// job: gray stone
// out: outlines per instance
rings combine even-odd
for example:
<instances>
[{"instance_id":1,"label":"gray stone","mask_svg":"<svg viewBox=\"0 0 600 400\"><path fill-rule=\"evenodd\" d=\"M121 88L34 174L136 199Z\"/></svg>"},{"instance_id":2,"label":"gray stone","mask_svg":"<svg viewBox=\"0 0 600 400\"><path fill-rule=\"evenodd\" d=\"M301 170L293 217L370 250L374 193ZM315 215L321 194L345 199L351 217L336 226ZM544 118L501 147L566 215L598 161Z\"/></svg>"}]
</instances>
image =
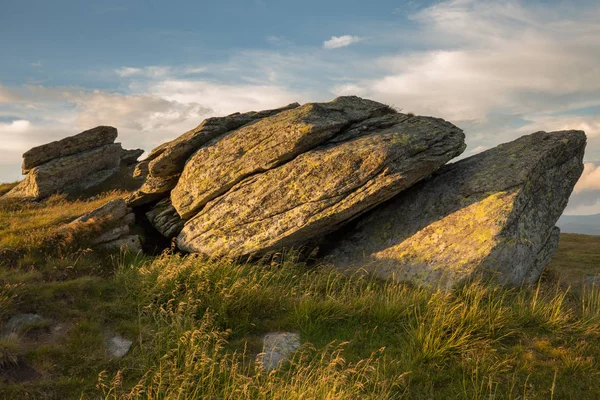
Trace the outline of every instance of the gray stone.
<instances>
[{"instance_id":1,"label":"gray stone","mask_svg":"<svg viewBox=\"0 0 600 400\"><path fill-rule=\"evenodd\" d=\"M337 138L328 144L304 153L284 164L247 178L208 204L187 222L177 238L177 246L182 250L213 256L237 257L252 254L260 254L303 245L308 241L338 229L342 225L428 176L464 150L464 135L462 131L446 121L428 117L413 117L402 114L390 114L356 123L341 133L343 140ZM236 166L233 173L240 171Z\"/></svg>"},{"instance_id":2,"label":"gray stone","mask_svg":"<svg viewBox=\"0 0 600 400\"><path fill-rule=\"evenodd\" d=\"M33 148L23 154L23 162L22 169L24 174L28 173L31 169L54 159L86 151L109 144L113 143L117 136L117 131L114 127L106 126L100 126L63 139L39 146Z\"/></svg>"},{"instance_id":3,"label":"gray stone","mask_svg":"<svg viewBox=\"0 0 600 400\"><path fill-rule=\"evenodd\" d=\"M116 240L109 242L100 244L96 246L98 249L106 251L127 251L137 253L142 251L142 245L140 237L137 235L127 235L129 236L122 237Z\"/></svg>"},{"instance_id":4,"label":"gray stone","mask_svg":"<svg viewBox=\"0 0 600 400\"><path fill-rule=\"evenodd\" d=\"M555 226L583 169L582 161L586 140L582 131L561 131L551 133L537 132L444 167L431 178L402 193L358 221L355 228L348 231L325 260L341 269L351 271L364 270L373 272L382 277L448 287L480 274L493 275L502 281L516 284L536 282L558 244L559 231Z\"/></svg>"},{"instance_id":5,"label":"gray stone","mask_svg":"<svg viewBox=\"0 0 600 400\"><path fill-rule=\"evenodd\" d=\"M129 351L133 343L132 341L122 337L118 335L109 338L106 345L107 347L107 351L110 358L116 359L121 358L126 355Z\"/></svg>"},{"instance_id":6,"label":"gray stone","mask_svg":"<svg viewBox=\"0 0 600 400\"><path fill-rule=\"evenodd\" d=\"M291 354L301 346L299 333L287 332L276 332L267 334L263 338L263 351L259 359L264 369L269 370L274 369L279 367L288 360Z\"/></svg>"},{"instance_id":7,"label":"gray stone","mask_svg":"<svg viewBox=\"0 0 600 400\"><path fill-rule=\"evenodd\" d=\"M2 336L12 336L17 335L23 331L31 327L47 322L47 320L38 314L18 314L11 317L4 326L2 330Z\"/></svg>"},{"instance_id":8,"label":"gray stone","mask_svg":"<svg viewBox=\"0 0 600 400\"><path fill-rule=\"evenodd\" d=\"M146 215L149 221L156 229L159 232L164 236L168 238L172 238L178 235L182 228L183 228L184 222L177 213L174 207L173 207L169 198L162 200L153 207Z\"/></svg>"}]
</instances>

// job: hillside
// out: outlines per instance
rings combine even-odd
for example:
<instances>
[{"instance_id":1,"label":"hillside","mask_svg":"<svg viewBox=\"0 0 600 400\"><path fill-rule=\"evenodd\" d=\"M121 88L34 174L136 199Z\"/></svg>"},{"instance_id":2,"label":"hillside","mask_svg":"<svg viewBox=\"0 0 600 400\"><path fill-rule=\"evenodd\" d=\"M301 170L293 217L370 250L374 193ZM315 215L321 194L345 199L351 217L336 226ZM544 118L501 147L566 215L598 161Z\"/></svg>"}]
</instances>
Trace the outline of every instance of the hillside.
<instances>
[{"instance_id":1,"label":"hillside","mask_svg":"<svg viewBox=\"0 0 600 400\"><path fill-rule=\"evenodd\" d=\"M600 396L599 365L600 351L600 293L596 290L568 289L566 285L599 272L600 238L564 234L558 251L539 286L504 288L491 282L476 281L448 292L379 280L373 276L345 276L325 265L305 265L289 255L260 263L229 263L170 253L152 257L124 253L114 256L71 248L69 242L45 248L58 223L67 220L119 194L112 192L90 201L55 197L35 204L3 203L0 207L0 235L5 254L15 254L16 263L0 268L0 320L4 323L19 313L38 314L44 319L21 330L17 336L0 339L0 397L10 399L35 398L59 399L80 398L279 398L384 399L466 398L591 399ZM261 335L276 331L299 332L302 345L288 366L267 373L253 360L261 350ZM104 347L108 336L116 334L134 341L125 358L109 358Z\"/></svg>"},{"instance_id":2,"label":"hillside","mask_svg":"<svg viewBox=\"0 0 600 400\"><path fill-rule=\"evenodd\" d=\"M558 220L557 224L561 229L562 232L567 233L573 233L591 235L600 235L600 214L596 214L594 215L564 215Z\"/></svg>"}]
</instances>

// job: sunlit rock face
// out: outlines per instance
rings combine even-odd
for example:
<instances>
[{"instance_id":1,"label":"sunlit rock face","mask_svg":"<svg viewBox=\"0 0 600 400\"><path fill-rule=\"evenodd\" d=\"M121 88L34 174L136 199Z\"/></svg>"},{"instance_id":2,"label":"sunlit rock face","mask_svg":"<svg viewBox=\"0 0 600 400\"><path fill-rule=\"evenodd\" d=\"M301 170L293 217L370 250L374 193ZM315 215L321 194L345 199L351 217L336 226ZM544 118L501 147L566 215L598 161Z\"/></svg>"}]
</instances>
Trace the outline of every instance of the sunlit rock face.
<instances>
[{"instance_id":1,"label":"sunlit rock face","mask_svg":"<svg viewBox=\"0 0 600 400\"><path fill-rule=\"evenodd\" d=\"M25 179L3 197L10 198L41 199L56 193L76 194L98 185L116 174L120 167L136 163L143 150L123 150L120 143L113 143L117 137L117 129L109 126L100 126L63 139L35 147L23 154L23 163L22 168Z\"/></svg>"},{"instance_id":2,"label":"sunlit rock face","mask_svg":"<svg viewBox=\"0 0 600 400\"><path fill-rule=\"evenodd\" d=\"M352 229L345 233L325 260L342 269L350 271L361 269L372 271L383 277L448 287L476 275L491 274L503 281L517 284L537 281L558 245L559 230L554 225L562 213L575 184L583 171L582 160L586 142L585 134L580 131L538 132L444 167L431 178L414 186L360 219Z\"/></svg>"},{"instance_id":3,"label":"sunlit rock face","mask_svg":"<svg viewBox=\"0 0 600 400\"><path fill-rule=\"evenodd\" d=\"M239 257L301 246L311 240L333 231L357 216L385 201L431 174L464 150L464 134L460 129L441 119L397 113L382 104L350 96L320 105L309 104L263 120L247 128L240 129L215 144L213 149L202 149L189 161L171 198L175 209L187 221L177 239L177 246L183 250L213 256ZM238 138L252 138L252 146Z\"/></svg>"}]
</instances>

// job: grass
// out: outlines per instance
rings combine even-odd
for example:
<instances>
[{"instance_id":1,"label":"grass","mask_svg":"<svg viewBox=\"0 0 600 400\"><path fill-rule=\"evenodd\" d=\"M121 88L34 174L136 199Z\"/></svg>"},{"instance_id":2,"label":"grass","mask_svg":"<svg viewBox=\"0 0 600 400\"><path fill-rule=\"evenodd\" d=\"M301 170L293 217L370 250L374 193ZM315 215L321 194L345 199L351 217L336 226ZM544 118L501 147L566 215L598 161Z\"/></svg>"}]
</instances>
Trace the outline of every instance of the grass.
<instances>
[{"instance_id":1,"label":"grass","mask_svg":"<svg viewBox=\"0 0 600 400\"><path fill-rule=\"evenodd\" d=\"M307 266L289 254L267 263L236 263L168 253L155 257L123 254L107 257L84 250L46 256L27 263L28 252L61 222L69 220L118 194L111 193L91 202L56 198L37 204L12 204L1 207L0 247L23 248L26 252L21 263L0 269L0 324L16 313L39 313L50 322L27 330L19 339L0 340L0 398L85 399L203 399L429 399L433 398L482 399L592 399L600 397L600 289L569 290L565 283L596 272L595 238L566 235L545 279L535 287L509 288L479 280L447 292L400 283L383 281L371 276L345 276L325 265ZM255 360L260 356L262 335L274 331L299 331L303 343L288 364L277 370L265 371ZM115 333L135 341L130 352L120 360L109 359L104 351L106 338ZM4 374L21 360L40 374L32 380L8 379Z\"/></svg>"},{"instance_id":2,"label":"grass","mask_svg":"<svg viewBox=\"0 0 600 400\"><path fill-rule=\"evenodd\" d=\"M0 196L1 196L8 192L16 186L18 185L19 181L15 181L17 182L7 183L0 183Z\"/></svg>"},{"instance_id":3,"label":"grass","mask_svg":"<svg viewBox=\"0 0 600 400\"><path fill-rule=\"evenodd\" d=\"M551 264L548 269L553 274L557 276L562 280L568 283L577 282L589 276L600 275L600 236L594 236L575 234L561 234L559 249L555 254Z\"/></svg>"}]
</instances>

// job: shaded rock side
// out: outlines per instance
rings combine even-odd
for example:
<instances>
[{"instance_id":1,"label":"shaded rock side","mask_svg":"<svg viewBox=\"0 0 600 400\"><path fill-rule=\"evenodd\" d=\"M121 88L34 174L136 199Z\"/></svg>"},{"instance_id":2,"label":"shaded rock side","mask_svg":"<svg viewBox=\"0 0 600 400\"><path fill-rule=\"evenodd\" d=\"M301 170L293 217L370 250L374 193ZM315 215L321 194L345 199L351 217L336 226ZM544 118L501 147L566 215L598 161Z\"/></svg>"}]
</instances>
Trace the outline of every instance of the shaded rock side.
<instances>
[{"instance_id":1,"label":"shaded rock side","mask_svg":"<svg viewBox=\"0 0 600 400\"><path fill-rule=\"evenodd\" d=\"M188 219L211 200L226 192L236 184L251 175L269 170L325 142L352 123L372 117L395 112L386 105L354 96L338 97L330 103L310 103L263 119L234 131L215 142L198 150L188 161L175 188L171 194L172 204L183 219Z\"/></svg>"},{"instance_id":2,"label":"shaded rock side","mask_svg":"<svg viewBox=\"0 0 600 400\"><path fill-rule=\"evenodd\" d=\"M124 149L123 150L120 157L120 162L122 166L127 166L135 164L139 163L137 162L138 158L144 153L144 149L132 149L128 150Z\"/></svg>"},{"instance_id":3,"label":"shaded rock side","mask_svg":"<svg viewBox=\"0 0 600 400\"><path fill-rule=\"evenodd\" d=\"M28 173L25 179L8 193L4 196L11 197L32 198L36 199L46 197L57 192L74 192L88 188L99 183L113 175L118 170L122 149L119 143L106 145L80 153L58 158L33 168Z\"/></svg>"},{"instance_id":4,"label":"shaded rock side","mask_svg":"<svg viewBox=\"0 0 600 400\"><path fill-rule=\"evenodd\" d=\"M357 123L341 134L345 141L335 140L327 145L302 154L286 164L248 178L235 186L228 192L207 204L197 215L187 222L177 239L179 248L212 256L238 256L263 253L287 247L298 246L321 235L335 230L342 224L388 199L434 172L448 161L461 153L465 149L463 132L451 124L442 120L428 117L412 117L402 114L391 114Z\"/></svg>"},{"instance_id":5,"label":"shaded rock side","mask_svg":"<svg viewBox=\"0 0 600 400\"><path fill-rule=\"evenodd\" d=\"M106 126L99 126L75 135L56 141L32 148L23 154L23 161L22 168L23 174L27 173L33 168L41 165L51 160L82 152L113 143L117 136L117 131L114 127Z\"/></svg>"},{"instance_id":6,"label":"shaded rock side","mask_svg":"<svg viewBox=\"0 0 600 400\"><path fill-rule=\"evenodd\" d=\"M135 223L135 216L127 205L124 199L119 198L108 202L102 206L88 213L65 225L61 230L65 233L77 237L80 242L86 243L94 248L104 250L118 250L124 248L136 252L141 251L141 240L138 235L131 234L131 225Z\"/></svg>"},{"instance_id":7,"label":"shaded rock side","mask_svg":"<svg viewBox=\"0 0 600 400\"><path fill-rule=\"evenodd\" d=\"M236 113L223 117L214 117L206 119L197 127L183 134L172 141L164 143L152 150L148 156L139 164L134 173L136 177L142 177L146 180L140 190L132 195L128 201L131 205L136 206L147 204L158 199L164 198L175 186L188 158L202 146L218 138L228 132L250 123L286 110L298 107L299 103L293 103L282 108L244 113Z\"/></svg>"},{"instance_id":8,"label":"shaded rock side","mask_svg":"<svg viewBox=\"0 0 600 400\"><path fill-rule=\"evenodd\" d=\"M586 141L585 134L580 131L562 131L553 133L539 132L529 135L445 167L430 179L415 186L359 220L357 224L333 250L325 260L342 269L373 271L382 277L413 281L418 284L434 284L449 287L476 274L492 273L503 281L517 284L536 281L557 247L559 231L554 226L567 204L569 196L583 169L582 159Z\"/></svg>"},{"instance_id":9,"label":"shaded rock side","mask_svg":"<svg viewBox=\"0 0 600 400\"><path fill-rule=\"evenodd\" d=\"M150 211L146 213L146 216L153 227L165 237L170 238L177 236L184 226L184 222L177 213L175 209L172 205L170 199L166 198L158 202Z\"/></svg>"}]
</instances>

